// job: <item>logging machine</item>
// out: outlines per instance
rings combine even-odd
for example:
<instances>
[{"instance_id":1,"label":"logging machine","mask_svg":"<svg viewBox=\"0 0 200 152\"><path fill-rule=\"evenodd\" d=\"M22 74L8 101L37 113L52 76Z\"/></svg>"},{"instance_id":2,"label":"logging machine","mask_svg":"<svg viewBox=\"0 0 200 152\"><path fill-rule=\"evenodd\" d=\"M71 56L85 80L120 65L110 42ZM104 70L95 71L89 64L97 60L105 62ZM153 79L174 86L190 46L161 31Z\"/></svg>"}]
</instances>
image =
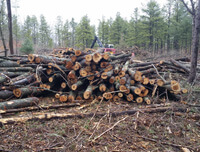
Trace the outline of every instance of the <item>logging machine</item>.
<instances>
[{"instance_id":1,"label":"logging machine","mask_svg":"<svg viewBox=\"0 0 200 152\"><path fill-rule=\"evenodd\" d=\"M91 48L93 48L97 40L97 42L100 48L102 48L104 51L104 53L108 52L107 53L115 54L116 53L116 49L114 49L114 45L112 44L107 44L106 43L105 48L102 43L96 35L92 43Z\"/></svg>"}]
</instances>

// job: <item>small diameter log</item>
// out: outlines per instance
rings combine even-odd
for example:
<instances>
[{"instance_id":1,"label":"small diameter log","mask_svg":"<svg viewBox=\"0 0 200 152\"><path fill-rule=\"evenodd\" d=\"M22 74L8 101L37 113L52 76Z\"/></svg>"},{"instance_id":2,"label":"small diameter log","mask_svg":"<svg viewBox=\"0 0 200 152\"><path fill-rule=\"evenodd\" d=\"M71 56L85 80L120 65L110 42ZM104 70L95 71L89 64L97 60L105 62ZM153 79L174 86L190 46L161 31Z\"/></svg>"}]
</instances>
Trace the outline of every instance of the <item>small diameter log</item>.
<instances>
[{"instance_id":1,"label":"small diameter log","mask_svg":"<svg viewBox=\"0 0 200 152\"><path fill-rule=\"evenodd\" d=\"M114 73L117 74L120 72L120 66L121 65L117 64L114 69Z\"/></svg>"},{"instance_id":2,"label":"small diameter log","mask_svg":"<svg viewBox=\"0 0 200 152\"><path fill-rule=\"evenodd\" d=\"M130 93L130 88L129 90L130 86L124 85L120 85L119 89L120 91L125 93L128 94Z\"/></svg>"},{"instance_id":3,"label":"small diameter log","mask_svg":"<svg viewBox=\"0 0 200 152\"><path fill-rule=\"evenodd\" d=\"M121 99L119 96L115 95L114 94L113 101L115 102L119 102Z\"/></svg>"},{"instance_id":4,"label":"small diameter log","mask_svg":"<svg viewBox=\"0 0 200 152\"><path fill-rule=\"evenodd\" d=\"M188 91L186 88L182 88L181 91L184 95L185 94L189 92Z\"/></svg>"},{"instance_id":5,"label":"small diameter log","mask_svg":"<svg viewBox=\"0 0 200 152\"><path fill-rule=\"evenodd\" d=\"M67 94L62 94L61 96L60 94L59 101L61 102L65 102L69 99L68 98Z\"/></svg>"},{"instance_id":6,"label":"small diameter log","mask_svg":"<svg viewBox=\"0 0 200 152\"><path fill-rule=\"evenodd\" d=\"M141 94L141 89L138 87L134 86L130 86L130 91L135 94L137 95Z\"/></svg>"},{"instance_id":7,"label":"small diameter log","mask_svg":"<svg viewBox=\"0 0 200 152\"><path fill-rule=\"evenodd\" d=\"M137 103L142 103L143 102L143 98L141 97L137 97L136 100Z\"/></svg>"},{"instance_id":8,"label":"small diameter log","mask_svg":"<svg viewBox=\"0 0 200 152\"><path fill-rule=\"evenodd\" d=\"M7 90L4 90L0 91L0 101L1 99L5 99L12 98L14 96L13 93L13 91Z\"/></svg>"},{"instance_id":9,"label":"small diameter log","mask_svg":"<svg viewBox=\"0 0 200 152\"><path fill-rule=\"evenodd\" d=\"M68 74L67 76L68 80L75 79L77 79L76 74L74 70L71 70Z\"/></svg>"},{"instance_id":10,"label":"small diameter log","mask_svg":"<svg viewBox=\"0 0 200 152\"><path fill-rule=\"evenodd\" d=\"M149 82L151 85L154 85L156 81L156 79L150 79Z\"/></svg>"},{"instance_id":11,"label":"small diameter log","mask_svg":"<svg viewBox=\"0 0 200 152\"><path fill-rule=\"evenodd\" d=\"M99 85L99 89L101 92L105 92L107 88L105 84L104 85L103 83Z\"/></svg>"},{"instance_id":12,"label":"small diameter log","mask_svg":"<svg viewBox=\"0 0 200 152\"><path fill-rule=\"evenodd\" d=\"M156 82L159 87L160 85L160 87L164 85L166 83L161 79L157 79Z\"/></svg>"},{"instance_id":13,"label":"small diameter log","mask_svg":"<svg viewBox=\"0 0 200 152\"><path fill-rule=\"evenodd\" d=\"M121 77L119 82L121 85L125 85L127 80L126 77Z\"/></svg>"},{"instance_id":14,"label":"small diameter log","mask_svg":"<svg viewBox=\"0 0 200 152\"><path fill-rule=\"evenodd\" d=\"M112 60L123 59L121 58L131 57L132 54L130 53L126 54L122 54L117 56L114 55L110 55L110 59Z\"/></svg>"},{"instance_id":15,"label":"small diameter log","mask_svg":"<svg viewBox=\"0 0 200 152\"><path fill-rule=\"evenodd\" d=\"M31 97L29 98L21 99L8 101L6 102L1 102L0 104L0 108L1 110L12 109L21 108L31 106L37 105L39 103L39 99L35 97Z\"/></svg>"},{"instance_id":16,"label":"small diameter log","mask_svg":"<svg viewBox=\"0 0 200 152\"><path fill-rule=\"evenodd\" d=\"M147 97L144 97L144 101L147 103L145 104L149 104L147 105L151 104L151 100Z\"/></svg>"},{"instance_id":17,"label":"small diameter log","mask_svg":"<svg viewBox=\"0 0 200 152\"><path fill-rule=\"evenodd\" d=\"M133 94L130 94L126 95L126 100L130 102L131 100L132 102L134 98Z\"/></svg>"},{"instance_id":18,"label":"small diameter log","mask_svg":"<svg viewBox=\"0 0 200 152\"><path fill-rule=\"evenodd\" d=\"M183 69L186 73L190 73L190 70L183 65L179 62L173 59L169 60L176 66Z\"/></svg>"},{"instance_id":19,"label":"small diameter log","mask_svg":"<svg viewBox=\"0 0 200 152\"><path fill-rule=\"evenodd\" d=\"M102 80L103 79L107 79L110 78L113 74L113 70L110 71L106 72L103 72L101 75Z\"/></svg>"},{"instance_id":20,"label":"small diameter log","mask_svg":"<svg viewBox=\"0 0 200 152\"><path fill-rule=\"evenodd\" d=\"M65 66L66 68L70 70L71 69L73 68L73 62L70 60L66 60L65 62L64 60Z\"/></svg>"},{"instance_id":21,"label":"small diameter log","mask_svg":"<svg viewBox=\"0 0 200 152\"><path fill-rule=\"evenodd\" d=\"M85 77L88 75L87 71L85 69L81 68L79 72L80 76Z\"/></svg>"},{"instance_id":22,"label":"small diameter log","mask_svg":"<svg viewBox=\"0 0 200 152\"><path fill-rule=\"evenodd\" d=\"M96 53L93 54L93 60L96 64L99 63L102 58L102 57L101 53L96 52Z\"/></svg>"},{"instance_id":23,"label":"small diameter log","mask_svg":"<svg viewBox=\"0 0 200 152\"><path fill-rule=\"evenodd\" d=\"M115 80L115 77L113 76L111 76L109 80L110 85L111 84L114 84Z\"/></svg>"},{"instance_id":24,"label":"small diameter log","mask_svg":"<svg viewBox=\"0 0 200 152\"><path fill-rule=\"evenodd\" d=\"M113 97L112 93L108 92L105 92L103 95L103 97L107 100L109 100L113 98Z\"/></svg>"},{"instance_id":25,"label":"small diameter log","mask_svg":"<svg viewBox=\"0 0 200 152\"><path fill-rule=\"evenodd\" d=\"M75 62L75 65L73 66L73 70L77 71L78 70L81 68L81 64L79 62Z\"/></svg>"},{"instance_id":26,"label":"small diameter log","mask_svg":"<svg viewBox=\"0 0 200 152\"><path fill-rule=\"evenodd\" d=\"M85 80L80 80L78 81L74 84L71 86L71 89L74 91L80 88L85 82Z\"/></svg>"},{"instance_id":27,"label":"small diameter log","mask_svg":"<svg viewBox=\"0 0 200 152\"><path fill-rule=\"evenodd\" d=\"M122 98L124 96L123 93L120 92L116 95L118 95L118 97Z\"/></svg>"},{"instance_id":28,"label":"small diameter log","mask_svg":"<svg viewBox=\"0 0 200 152\"><path fill-rule=\"evenodd\" d=\"M91 85L89 85L85 91L83 95L84 99L89 99L92 94L93 90L93 86Z\"/></svg>"},{"instance_id":29,"label":"small diameter log","mask_svg":"<svg viewBox=\"0 0 200 152\"><path fill-rule=\"evenodd\" d=\"M18 88L13 90L13 94L18 98L26 97L30 95L34 95L34 96L38 95L42 93L41 89L33 87L28 87L30 88Z\"/></svg>"},{"instance_id":30,"label":"small diameter log","mask_svg":"<svg viewBox=\"0 0 200 152\"><path fill-rule=\"evenodd\" d=\"M62 90L63 89L67 88L67 86L68 86L66 82L62 82L61 85Z\"/></svg>"},{"instance_id":31,"label":"small diameter log","mask_svg":"<svg viewBox=\"0 0 200 152\"><path fill-rule=\"evenodd\" d=\"M147 85L149 82L149 78L145 77L143 77L141 81L142 84Z\"/></svg>"},{"instance_id":32,"label":"small diameter log","mask_svg":"<svg viewBox=\"0 0 200 152\"><path fill-rule=\"evenodd\" d=\"M75 55L77 56L81 56L89 54L80 50L75 50Z\"/></svg>"},{"instance_id":33,"label":"small diameter log","mask_svg":"<svg viewBox=\"0 0 200 152\"><path fill-rule=\"evenodd\" d=\"M115 91L115 88L113 84L111 86L110 84L108 90L111 92Z\"/></svg>"},{"instance_id":34,"label":"small diameter log","mask_svg":"<svg viewBox=\"0 0 200 152\"><path fill-rule=\"evenodd\" d=\"M68 97L68 101L70 102L74 102L74 101L76 98L76 92L72 91L70 91Z\"/></svg>"},{"instance_id":35,"label":"small diameter log","mask_svg":"<svg viewBox=\"0 0 200 152\"><path fill-rule=\"evenodd\" d=\"M93 58L91 54L89 54L85 56L85 60L88 62L91 62Z\"/></svg>"},{"instance_id":36,"label":"small diameter log","mask_svg":"<svg viewBox=\"0 0 200 152\"><path fill-rule=\"evenodd\" d=\"M134 79L136 81L141 81L142 79L142 73L139 71L135 71L131 69L128 69L128 73L132 79Z\"/></svg>"}]
</instances>

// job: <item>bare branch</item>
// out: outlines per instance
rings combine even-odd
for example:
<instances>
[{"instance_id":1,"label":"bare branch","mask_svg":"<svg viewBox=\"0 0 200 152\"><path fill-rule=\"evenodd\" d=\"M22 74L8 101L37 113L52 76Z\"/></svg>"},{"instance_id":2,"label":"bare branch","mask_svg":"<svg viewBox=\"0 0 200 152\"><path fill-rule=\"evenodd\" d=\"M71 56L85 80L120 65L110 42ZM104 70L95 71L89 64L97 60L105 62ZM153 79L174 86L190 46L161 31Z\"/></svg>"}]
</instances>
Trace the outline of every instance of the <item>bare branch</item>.
<instances>
[{"instance_id":1,"label":"bare branch","mask_svg":"<svg viewBox=\"0 0 200 152\"><path fill-rule=\"evenodd\" d=\"M193 0L190 0L192 5L192 11L185 2L186 1L182 0L181 1L184 5L189 13L192 15L196 14L195 13L194 8L193 9L194 5Z\"/></svg>"},{"instance_id":2,"label":"bare branch","mask_svg":"<svg viewBox=\"0 0 200 152\"><path fill-rule=\"evenodd\" d=\"M192 12L196 13L195 12L195 6L193 0L190 0L192 8Z\"/></svg>"}]
</instances>

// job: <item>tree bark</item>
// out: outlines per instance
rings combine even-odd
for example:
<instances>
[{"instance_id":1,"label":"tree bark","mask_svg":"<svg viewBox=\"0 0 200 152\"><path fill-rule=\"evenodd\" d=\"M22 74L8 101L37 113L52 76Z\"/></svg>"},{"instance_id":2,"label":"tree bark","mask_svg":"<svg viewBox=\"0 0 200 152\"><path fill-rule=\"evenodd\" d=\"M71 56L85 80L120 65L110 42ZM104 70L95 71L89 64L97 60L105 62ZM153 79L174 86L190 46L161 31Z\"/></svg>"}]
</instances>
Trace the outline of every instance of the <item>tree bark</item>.
<instances>
[{"instance_id":1,"label":"tree bark","mask_svg":"<svg viewBox=\"0 0 200 152\"><path fill-rule=\"evenodd\" d=\"M38 102L39 104L39 99L35 97L30 97L32 98L28 98L15 100L5 102L1 102L0 105L0 109L2 110L9 109L13 109L25 107L36 105Z\"/></svg>"},{"instance_id":2,"label":"tree bark","mask_svg":"<svg viewBox=\"0 0 200 152\"><path fill-rule=\"evenodd\" d=\"M8 21L9 35L9 41L10 53L13 54L14 54L13 43L12 28L12 15L11 8L11 4L10 0L7 0L7 4L8 16Z\"/></svg>"},{"instance_id":3,"label":"tree bark","mask_svg":"<svg viewBox=\"0 0 200 152\"><path fill-rule=\"evenodd\" d=\"M196 12L193 18L194 21L195 19L194 23L195 23L192 35L193 39L192 37L192 47L191 62L190 72L188 80L190 83L193 82L196 76L196 69L197 65L198 53L199 43L199 39L200 23L200 0L198 0L198 6L196 10Z\"/></svg>"}]
</instances>

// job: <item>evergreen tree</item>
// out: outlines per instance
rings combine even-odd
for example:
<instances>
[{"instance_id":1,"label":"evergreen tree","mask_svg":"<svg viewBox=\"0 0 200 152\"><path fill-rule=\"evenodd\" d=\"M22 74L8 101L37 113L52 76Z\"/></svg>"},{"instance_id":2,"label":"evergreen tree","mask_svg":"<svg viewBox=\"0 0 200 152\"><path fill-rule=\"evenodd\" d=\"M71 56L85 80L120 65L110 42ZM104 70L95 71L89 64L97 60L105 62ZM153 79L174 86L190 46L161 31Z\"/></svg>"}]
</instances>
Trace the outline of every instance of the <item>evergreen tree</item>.
<instances>
[{"instance_id":1,"label":"evergreen tree","mask_svg":"<svg viewBox=\"0 0 200 152\"><path fill-rule=\"evenodd\" d=\"M105 21L105 16L104 18L103 16L102 21L99 22L98 29L98 36L102 43L104 45L109 43L109 33L110 29L108 21Z\"/></svg>"},{"instance_id":2,"label":"evergreen tree","mask_svg":"<svg viewBox=\"0 0 200 152\"><path fill-rule=\"evenodd\" d=\"M74 48L75 46L76 34L76 30L77 24L74 19L75 18L72 18L69 24L70 24L70 27L71 31L70 29L71 33L71 45L70 46Z\"/></svg>"},{"instance_id":3,"label":"evergreen tree","mask_svg":"<svg viewBox=\"0 0 200 152\"><path fill-rule=\"evenodd\" d=\"M90 47L90 46L92 43L93 37L94 39L94 33L93 35L94 30L90 24L90 21L87 15L83 17L82 18L76 29L76 38L77 46L83 49Z\"/></svg>"},{"instance_id":4,"label":"evergreen tree","mask_svg":"<svg viewBox=\"0 0 200 152\"><path fill-rule=\"evenodd\" d=\"M15 46L14 45L16 52L17 54L18 52L18 44L20 40L21 36L21 30L19 25L20 25L18 22L17 16L15 14L13 17L13 37L15 44L14 42Z\"/></svg>"},{"instance_id":5,"label":"evergreen tree","mask_svg":"<svg viewBox=\"0 0 200 152\"><path fill-rule=\"evenodd\" d=\"M31 17L31 34L34 46L35 45L37 45L39 40L38 41L39 33L39 24L36 16L35 15Z\"/></svg>"},{"instance_id":6,"label":"evergreen tree","mask_svg":"<svg viewBox=\"0 0 200 152\"><path fill-rule=\"evenodd\" d=\"M33 45L32 40L28 37L26 37L23 43L21 49L20 47L20 52L24 53L25 54L33 53L34 49L33 50Z\"/></svg>"},{"instance_id":7,"label":"evergreen tree","mask_svg":"<svg viewBox=\"0 0 200 152\"><path fill-rule=\"evenodd\" d=\"M71 36L70 28L70 24L68 20L67 19L63 27L62 36L63 46L68 47L70 46Z\"/></svg>"},{"instance_id":8,"label":"evergreen tree","mask_svg":"<svg viewBox=\"0 0 200 152\"><path fill-rule=\"evenodd\" d=\"M61 47L63 43L62 42L63 27L63 22L61 16L58 16L57 18L57 22L55 28L55 35L57 46Z\"/></svg>"},{"instance_id":9,"label":"evergreen tree","mask_svg":"<svg viewBox=\"0 0 200 152\"><path fill-rule=\"evenodd\" d=\"M120 15L119 11L116 15L116 18L115 19L111 25L110 33L110 37L111 43L115 44L119 44L120 42L120 40L123 36L123 41L124 39L125 41L124 36L125 35L128 28L127 25L123 19Z\"/></svg>"},{"instance_id":10,"label":"evergreen tree","mask_svg":"<svg viewBox=\"0 0 200 152\"><path fill-rule=\"evenodd\" d=\"M160 31L163 31L160 29L160 25L162 25L163 19L161 15L160 7L159 7L158 3L154 0L150 0L147 4L146 8L142 9L142 10L144 14L142 17L143 29L144 29L146 34L145 36L148 37L149 40L145 43L147 44L149 49L152 50L153 50L157 49L158 43L158 35Z\"/></svg>"},{"instance_id":11,"label":"evergreen tree","mask_svg":"<svg viewBox=\"0 0 200 152\"><path fill-rule=\"evenodd\" d=\"M50 28L46 21L45 17L42 15L40 17L39 35L39 39L40 47L45 48L51 48L53 44L53 41L51 37L51 33Z\"/></svg>"}]
</instances>

